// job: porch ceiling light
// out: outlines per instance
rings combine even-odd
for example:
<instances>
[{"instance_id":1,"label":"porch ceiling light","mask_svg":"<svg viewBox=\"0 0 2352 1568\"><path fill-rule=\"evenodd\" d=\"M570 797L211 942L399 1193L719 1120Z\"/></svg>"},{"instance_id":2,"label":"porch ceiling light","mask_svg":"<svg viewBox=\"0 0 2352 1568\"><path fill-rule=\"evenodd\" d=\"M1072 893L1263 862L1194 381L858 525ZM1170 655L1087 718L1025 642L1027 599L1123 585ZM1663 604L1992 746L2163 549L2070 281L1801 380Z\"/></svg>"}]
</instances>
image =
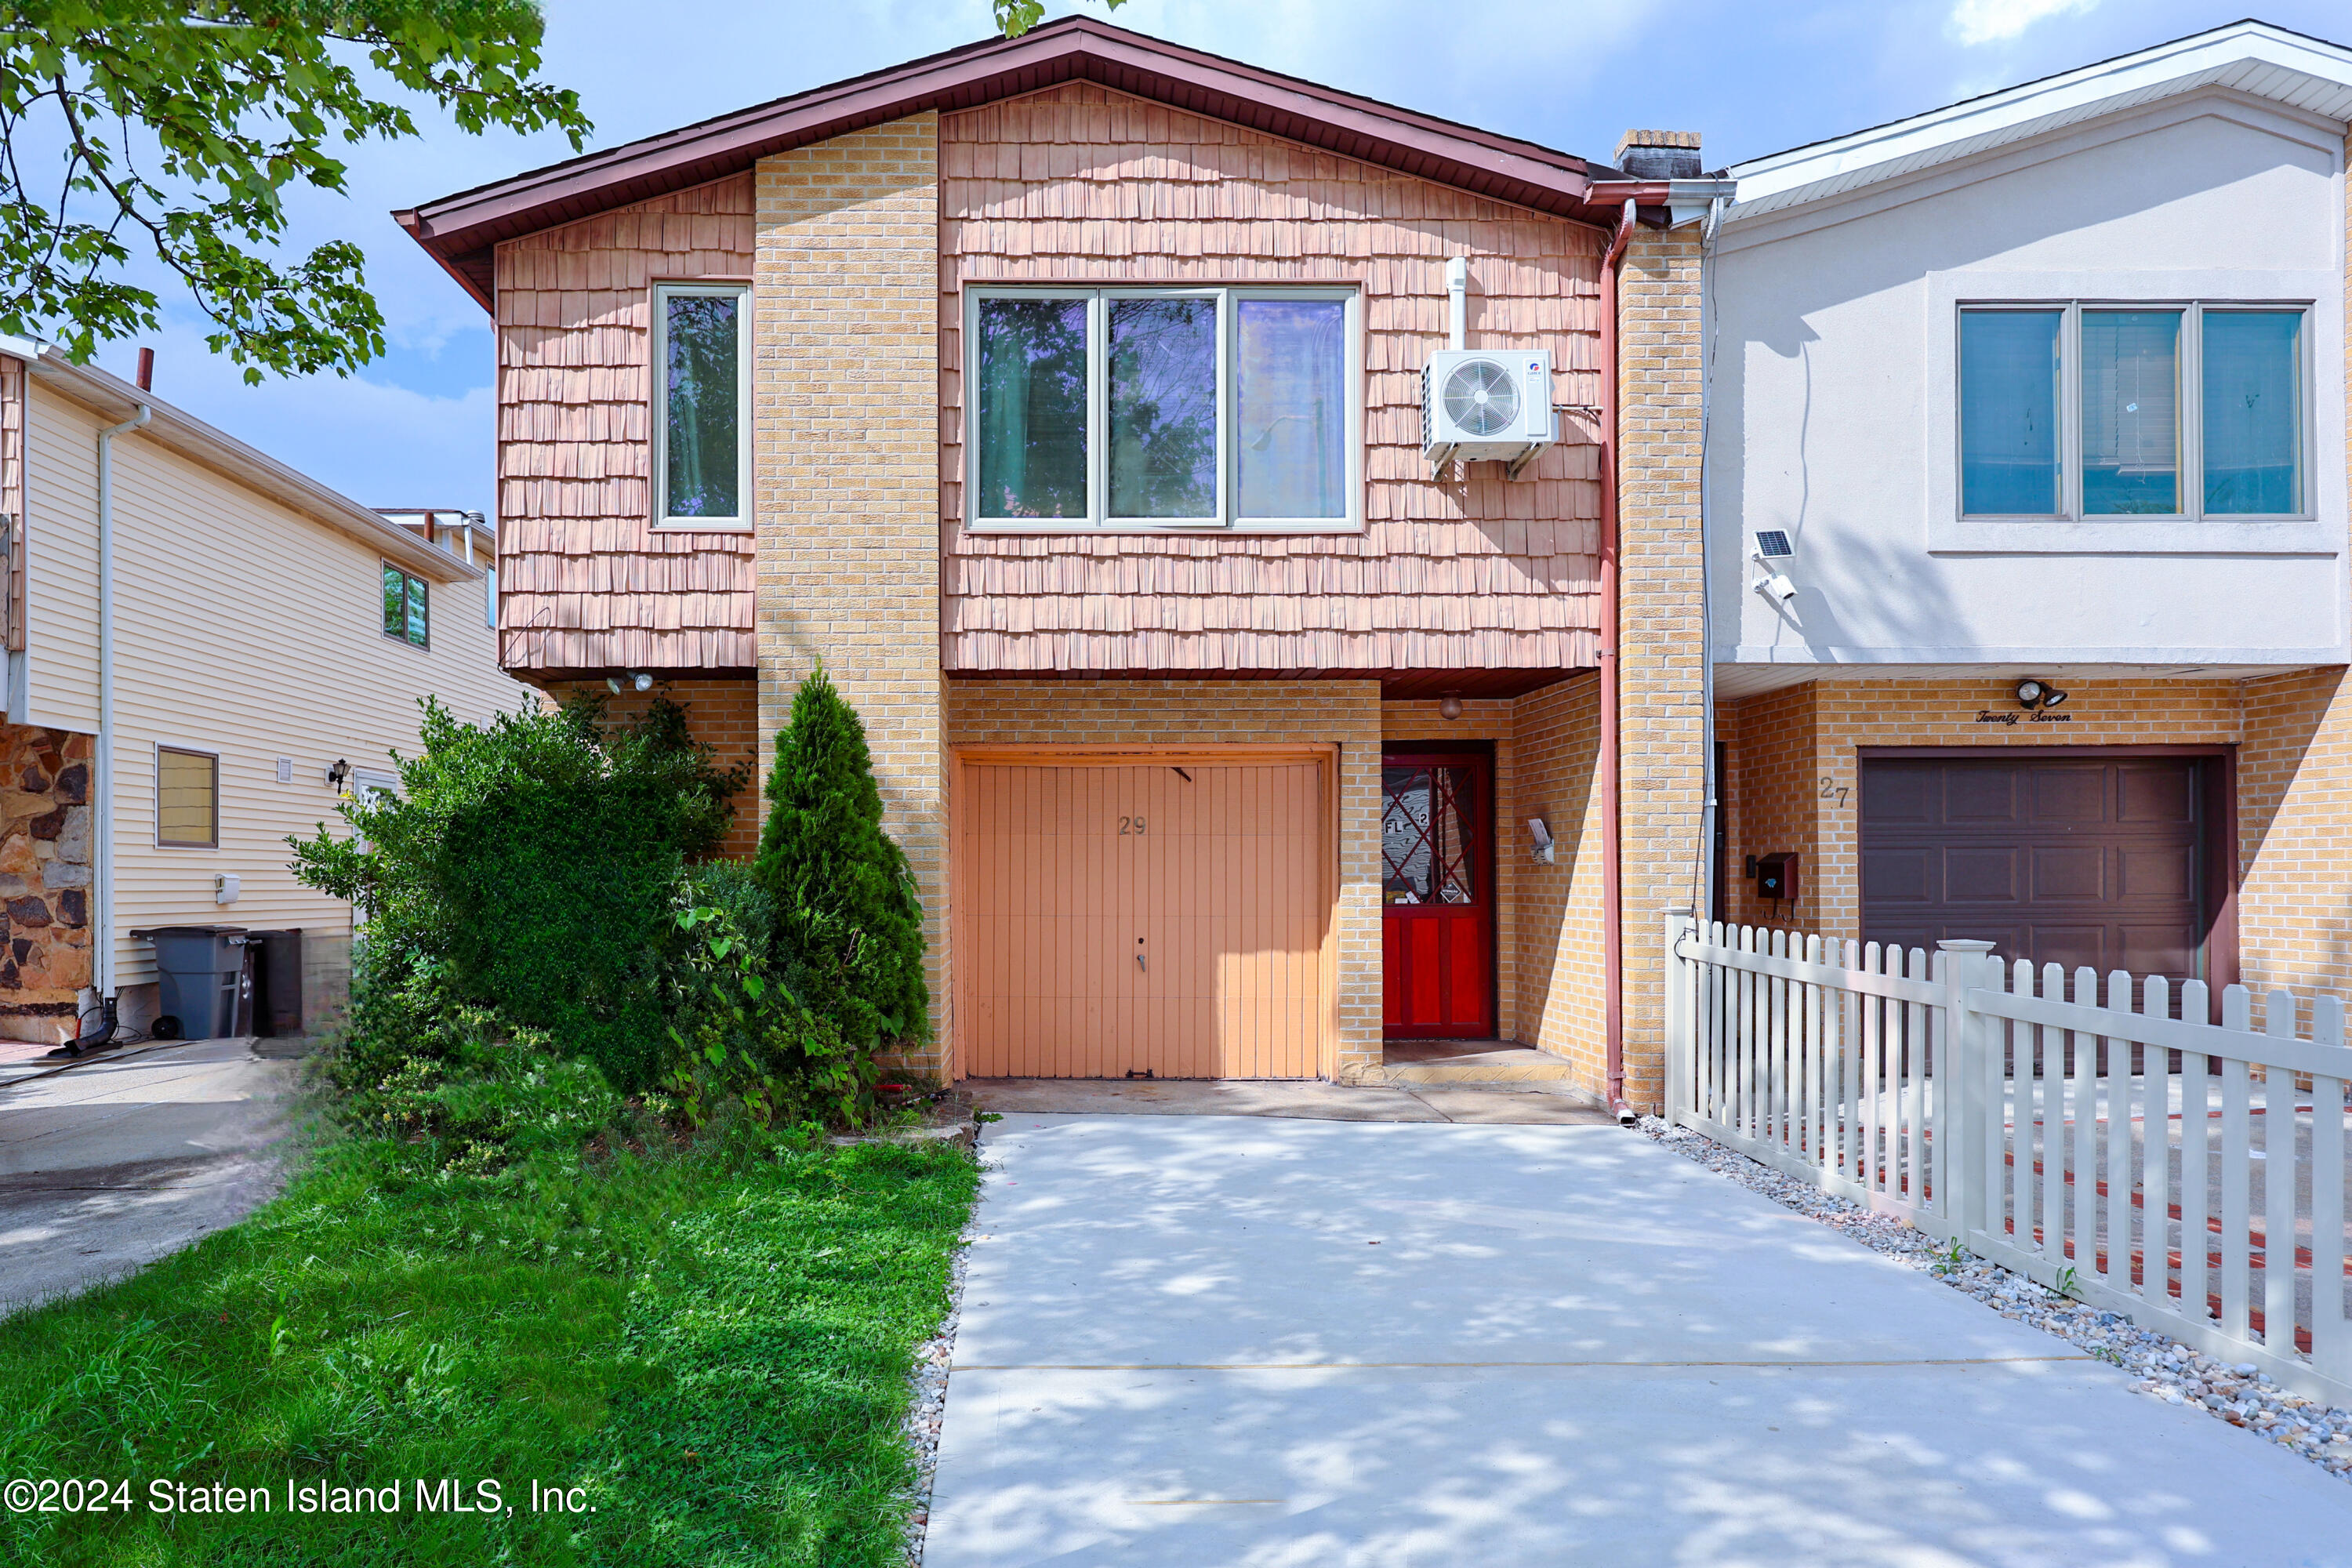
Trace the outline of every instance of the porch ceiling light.
<instances>
[{"instance_id":1,"label":"porch ceiling light","mask_svg":"<svg viewBox=\"0 0 2352 1568\"><path fill-rule=\"evenodd\" d=\"M1442 718L1450 721L1458 720L1462 715L1463 708L1461 700L1457 694L1448 693L1442 696L1439 705L1439 711Z\"/></svg>"}]
</instances>

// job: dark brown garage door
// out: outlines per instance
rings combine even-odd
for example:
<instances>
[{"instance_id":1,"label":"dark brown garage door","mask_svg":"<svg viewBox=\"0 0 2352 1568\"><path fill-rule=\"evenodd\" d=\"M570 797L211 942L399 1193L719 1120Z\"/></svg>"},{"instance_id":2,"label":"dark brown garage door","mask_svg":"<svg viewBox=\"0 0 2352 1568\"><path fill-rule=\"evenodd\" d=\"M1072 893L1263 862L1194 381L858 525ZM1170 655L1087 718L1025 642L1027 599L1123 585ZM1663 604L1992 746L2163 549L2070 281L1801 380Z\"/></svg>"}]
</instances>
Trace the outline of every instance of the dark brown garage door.
<instances>
[{"instance_id":1,"label":"dark brown garage door","mask_svg":"<svg viewBox=\"0 0 2352 1568\"><path fill-rule=\"evenodd\" d=\"M2006 759L1864 758L1862 772L1863 919L1865 940L1928 947L1945 937L1990 940L2003 958L2185 978L2200 975L2208 927L2206 769L2217 764L2200 758L2033 758Z\"/></svg>"}]
</instances>

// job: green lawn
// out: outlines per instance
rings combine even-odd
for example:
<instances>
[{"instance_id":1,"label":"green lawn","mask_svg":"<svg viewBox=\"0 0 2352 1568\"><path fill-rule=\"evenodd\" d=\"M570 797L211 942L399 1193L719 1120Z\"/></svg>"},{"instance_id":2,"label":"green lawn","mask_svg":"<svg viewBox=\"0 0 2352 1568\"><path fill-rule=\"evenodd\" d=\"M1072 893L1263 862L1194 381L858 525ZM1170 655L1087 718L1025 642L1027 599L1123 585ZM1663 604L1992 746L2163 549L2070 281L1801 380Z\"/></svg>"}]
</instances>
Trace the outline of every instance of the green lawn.
<instances>
[{"instance_id":1,"label":"green lawn","mask_svg":"<svg viewBox=\"0 0 2352 1568\"><path fill-rule=\"evenodd\" d=\"M280 1199L245 1222L119 1286L0 1323L0 1477L128 1482L131 1506L97 1514L0 1514L0 1563L53 1564L888 1564L899 1561L911 1460L900 1434L911 1350L934 1331L946 1307L950 1256L976 1191L976 1167L953 1148L865 1145L821 1152L540 1159L527 1171L477 1178L423 1170L401 1144L360 1139L326 1149ZM157 1483L264 1489L268 1514L158 1510ZM395 1514L289 1511L289 1488L397 1488ZM484 1502L496 1487L497 1512L418 1511L420 1479L426 1500ZM532 1510L533 1482L581 1509Z\"/></svg>"}]
</instances>

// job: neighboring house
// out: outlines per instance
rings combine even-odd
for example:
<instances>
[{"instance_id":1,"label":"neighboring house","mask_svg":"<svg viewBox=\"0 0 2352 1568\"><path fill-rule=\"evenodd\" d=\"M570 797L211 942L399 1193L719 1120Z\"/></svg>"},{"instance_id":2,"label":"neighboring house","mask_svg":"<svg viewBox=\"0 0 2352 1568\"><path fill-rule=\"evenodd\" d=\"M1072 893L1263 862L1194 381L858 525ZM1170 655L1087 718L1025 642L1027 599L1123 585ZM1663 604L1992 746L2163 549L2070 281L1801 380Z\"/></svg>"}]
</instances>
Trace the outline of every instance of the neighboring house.
<instances>
[{"instance_id":1,"label":"neighboring house","mask_svg":"<svg viewBox=\"0 0 2352 1568\"><path fill-rule=\"evenodd\" d=\"M502 662L545 689L654 677L727 759L772 743L797 683L821 660L866 722L888 818L922 885L939 1041L915 1066L943 1073L1360 1078L1381 1071L1385 1040L1442 1037L1525 1042L1603 1090L1624 1037L1639 1099L1654 1100L1659 910L1689 891L1701 788L1696 600L1696 248L1668 211L1723 188L1630 173L1072 17L428 203L399 218L497 322ZM1468 347L1549 363L1521 402L1549 438L1470 463L1424 454L1423 376L1458 310ZM1624 726L1624 867L1614 866L1612 637L1641 723ZM1634 135L1624 161L1696 166L1696 137ZM1609 932L1622 884L1624 968Z\"/></svg>"},{"instance_id":2,"label":"neighboring house","mask_svg":"<svg viewBox=\"0 0 2352 1568\"><path fill-rule=\"evenodd\" d=\"M2352 50L2246 22L1849 136L1741 164L1707 254L1709 594L1723 822L1716 853L1717 905L1729 917L1907 945L1969 936L2038 963L2343 991L2352 979L2352 700L2347 700L2345 175ZM1762 898L1754 872L1793 854L1793 898ZM1794 553L1757 561L1759 535Z\"/></svg>"},{"instance_id":3,"label":"neighboring house","mask_svg":"<svg viewBox=\"0 0 2352 1568\"><path fill-rule=\"evenodd\" d=\"M285 838L336 821L339 790L396 785L390 753L417 749L420 698L429 695L476 723L534 700L496 667L484 569L466 558L494 547L479 520L447 511L436 536L387 521L129 384L33 342L0 339L0 510L6 523L5 721L0 721L0 899L6 946L0 962L0 1037L37 1040L68 1038L98 997L119 995L125 1022L146 1024L156 1009L152 950L131 930L205 922L304 931L306 1013L332 1011L348 984L351 907L296 884Z\"/></svg>"}]
</instances>

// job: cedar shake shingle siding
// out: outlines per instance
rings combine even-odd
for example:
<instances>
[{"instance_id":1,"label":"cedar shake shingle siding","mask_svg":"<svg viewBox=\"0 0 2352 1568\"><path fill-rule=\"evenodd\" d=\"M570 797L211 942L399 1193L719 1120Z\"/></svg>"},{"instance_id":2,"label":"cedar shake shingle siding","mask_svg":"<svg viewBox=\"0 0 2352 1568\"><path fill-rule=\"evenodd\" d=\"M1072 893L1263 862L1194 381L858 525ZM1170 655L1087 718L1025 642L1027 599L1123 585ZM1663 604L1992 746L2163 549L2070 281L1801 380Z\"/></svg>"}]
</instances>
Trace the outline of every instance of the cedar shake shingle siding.
<instances>
[{"instance_id":1,"label":"cedar shake shingle siding","mask_svg":"<svg viewBox=\"0 0 2352 1568\"><path fill-rule=\"evenodd\" d=\"M497 248L500 658L509 668L536 670L750 670L755 668L751 534L655 531L651 525L652 289L655 282L709 279L751 281L753 267L753 180L750 172L507 242Z\"/></svg>"},{"instance_id":2,"label":"cedar shake shingle siding","mask_svg":"<svg viewBox=\"0 0 2352 1568\"><path fill-rule=\"evenodd\" d=\"M940 323L943 664L951 673L1469 669L1566 670L1595 664L1599 469L1590 420L1563 414L1560 441L1515 481L1482 463L1468 480L1435 479L1420 453L1420 368L1446 335L1445 258L1471 258L1470 346L1551 348L1557 405L1597 404L1599 231L1082 83L941 117ZM1360 286L1365 301L1366 529L1360 534L1164 536L989 534L961 529L961 284L1045 280L1106 284L1167 282L1341 283Z\"/></svg>"}]
</instances>

